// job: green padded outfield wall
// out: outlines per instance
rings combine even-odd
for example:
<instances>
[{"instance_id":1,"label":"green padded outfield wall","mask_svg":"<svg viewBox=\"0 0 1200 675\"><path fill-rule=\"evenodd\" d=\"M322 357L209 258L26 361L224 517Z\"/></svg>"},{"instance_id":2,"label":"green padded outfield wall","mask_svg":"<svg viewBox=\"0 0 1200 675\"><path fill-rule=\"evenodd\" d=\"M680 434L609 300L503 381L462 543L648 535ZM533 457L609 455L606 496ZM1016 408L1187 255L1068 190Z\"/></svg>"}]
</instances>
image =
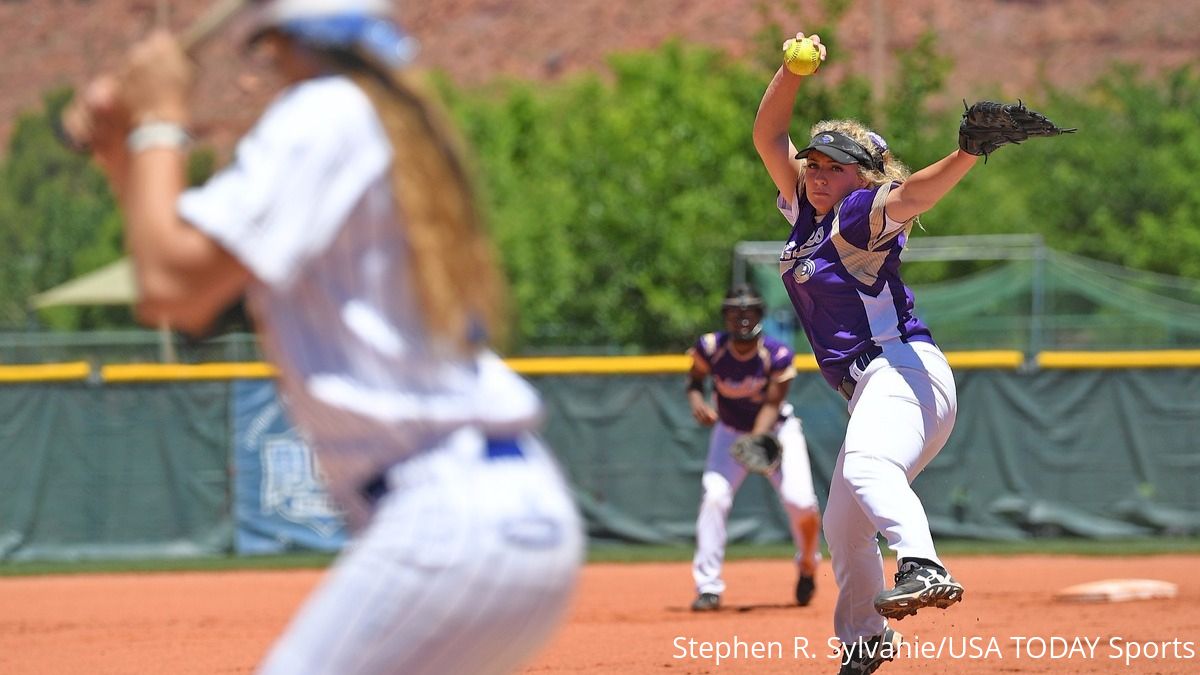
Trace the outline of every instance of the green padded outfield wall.
<instances>
[{"instance_id":1,"label":"green padded outfield wall","mask_svg":"<svg viewBox=\"0 0 1200 675\"><path fill-rule=\"evenodd\" d=\"M1170 368L1045 369L1027 373L1001 369L956 369L961 414L948 446L915 483L938 535L990 539L1061 535L1100 538L1200 532L1200 367ZM231 551L235 524L231 512L229 380L133 384L38 383L0 384L0 559L185 556ZM593 541L692 542L708 433L693 422L684 396L682 374L531 375L548 403L546 434L573 483ZM846 418L845 404L814 372L804 371L792 386L790 397L805 424L818 496L823 504ZM737 497L731 518L731 541L786 541L783 511L766 481L751 476Z\"/></svg>"},{"instance_id":2,"label":"green padded outfield wall","mask_svg":"<svg viewBox=\"0 0 1200 675\"><path fill-rule=\"evenodd\" d=\"M1100 538L1200 532L1200 369L1043 370L1029 375L1013 371L958 370L960 418L947 446L915 483L937 535L986 539L1065 535ZM594 538L652 542L687 541L693 536L707 436L691 419L679 375L653 376L567 376L535 378L550 405L550 421L545 434L560 455L578 494ZM792 386L790 398L803 421L819 500L823 506L847 416L844 403L815 373L804 372ZM752 476L737 496L731 518L731 541L784 541L787 537L783 513L766 481Z\"/></svg>"},{"instance_id":3,"label":"green padded outfield wall","mask_svg":"<svg viewBox=\"0 0 1200 675\"><path fill-rule=\"evenodd\" d=\"M0 558L17 560L196 556L228 551L232 535L229 500L228 382L207 382L92 385L80 382L11 384L0 385Z\"/></svg>"},{"instance_id":4,"label":"green padded outfield wall","mask_svg":"<svg viewBox=\"0 0 1200 675\"><path fill-rule=\"evenodd\" d=\"M548 403L548 420L545 436L563 462L594 540L617 540L656 543L692 541L700 494L700 479L705 463L709 432L694 421L684 394L683 374L610 376L598 375L554 376L531 378ZM835 452L846 417L844 402L814 373L802 373L789 394L802 417L813 457ZM775 542L789 537L784 513L772 488L764 479L750 475L736 496L729 524L729 541ZM822 502L829 473L818 464L814 469Z\"/></svg>"}]
</instances>

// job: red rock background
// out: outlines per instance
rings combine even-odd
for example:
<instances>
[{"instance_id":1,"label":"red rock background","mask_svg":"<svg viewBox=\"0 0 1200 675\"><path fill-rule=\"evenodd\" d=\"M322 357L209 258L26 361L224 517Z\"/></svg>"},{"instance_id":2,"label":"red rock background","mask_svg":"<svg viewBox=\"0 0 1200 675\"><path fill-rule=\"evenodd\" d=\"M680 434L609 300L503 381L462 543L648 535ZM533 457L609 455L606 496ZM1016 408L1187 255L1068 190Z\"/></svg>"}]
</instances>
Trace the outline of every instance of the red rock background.
<instances>
[{"instance_id":1,"label":"red rock background","mask_svg":"<svg viewBox=\"0 0 1200 675\"><path fill-rule=\"evenodd\" d=\"M1071 88L1089 84L1115 60L1139 64L1151 73L1200 60L1200 0L855 0L837 25L842 47L860 46L854 57L831 65L832 76L849 70L875 78L890 71L892 50L911 45L928 28L936 33L940 49L955 63L948 88L954 100L998 93L1012 97L1035 94L1040 82ZM753 49L767 10L771 19L792 30L819 22L822 2L806 0L400 0L400 17L422 43L421 63L447 72L461 85L481 84L499 76L539 79L565 78L580 71L603 69L605 56L611 52L652 48L673 37L713 45L739 57ZM117 61L125 46L153 26L160 3L170 8L169 25L178 31L209 4L201 0L0 0L0 141L6 142L17 113L38 107L43 92L54 86L76 83ZM252 119L273 88L261 65L248 60L240 48L245 23L232 26L200 52L203 73L197 94L197 130L204 139L225 150Z\"/></svg>"}]
</instances>

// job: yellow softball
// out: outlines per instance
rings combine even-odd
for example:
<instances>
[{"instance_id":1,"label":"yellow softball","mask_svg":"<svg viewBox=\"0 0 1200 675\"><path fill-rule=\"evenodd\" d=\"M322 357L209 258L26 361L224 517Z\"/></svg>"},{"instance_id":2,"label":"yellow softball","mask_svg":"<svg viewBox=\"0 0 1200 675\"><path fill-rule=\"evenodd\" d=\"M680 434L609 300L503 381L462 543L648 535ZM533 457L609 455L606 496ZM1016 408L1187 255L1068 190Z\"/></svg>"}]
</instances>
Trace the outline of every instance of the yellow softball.
<instances>
[{"instance_id":1,"label":"yellow softball","mask_svg":"<svg viewBox=\"0 0 1200 675\"><path fill-rule=\"evenodd\" d=\"M796 75L805 76L813 74L817 70L821 63L819 50L812 40L808 38L797 40L793 38L786 41L783 48L784 54L784 63L788 70Z\"/></svg>"}]
</instances>

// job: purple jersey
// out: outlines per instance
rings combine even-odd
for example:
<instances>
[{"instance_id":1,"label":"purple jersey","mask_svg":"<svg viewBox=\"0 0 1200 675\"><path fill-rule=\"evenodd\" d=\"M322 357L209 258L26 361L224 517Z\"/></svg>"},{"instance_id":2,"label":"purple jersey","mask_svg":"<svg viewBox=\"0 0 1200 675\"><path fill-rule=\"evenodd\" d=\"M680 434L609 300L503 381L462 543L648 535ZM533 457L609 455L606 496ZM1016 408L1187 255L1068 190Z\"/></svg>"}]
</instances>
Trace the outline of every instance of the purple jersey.
<instances>
[{"instance_id":1,"label":"purple jersey","mask_svg":"<svg viewBox=\"0 0 1200 675\"><path fill-rule=\"evenodd\" d=\"M836 389L849 374L855 381L868 361L880 353L882 345L889 341L934 343L928 328L913 314L913 295L900 279L900 254L907 240L911 223L898 223L885 218L883 206L892 184L854 190L818 221L814 208L800 191L789 200L780 195L777 206L794 227L780 257L780 273L792 303L807 336L824 378Z\"/></svg>"},{"instance_id":2,"label":"purple jersey","mask_svg":"<svg viewBox=\"0 0 1200 675\"><path fill-rule=\"evenodd\" d=\"M730 336L726 331L702 335L690 351L696 364L709 373L715 384L718 416L721 422L739 431L750 432L764 400L769 383L789 381L795 377L794 354L791 348L768 336L760 336L756 350L745 356L736 355L729 347ZM785 401L780 409L780 419L791 415L791 406Z\"/></svg>"}]
</instances>

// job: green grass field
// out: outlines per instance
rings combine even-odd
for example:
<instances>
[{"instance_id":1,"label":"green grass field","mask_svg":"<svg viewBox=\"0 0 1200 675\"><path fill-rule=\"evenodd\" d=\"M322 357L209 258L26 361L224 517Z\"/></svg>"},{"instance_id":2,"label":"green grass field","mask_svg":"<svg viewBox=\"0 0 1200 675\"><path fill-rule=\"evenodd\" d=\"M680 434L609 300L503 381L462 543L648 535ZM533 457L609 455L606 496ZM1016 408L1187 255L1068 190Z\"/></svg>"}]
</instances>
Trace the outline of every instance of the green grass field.
<instances>
[{"instance_id":1,"label":"green grass field","mask_svg":"<svg viewBox=\"0 0 1200 675\"><path fill-rule=\"evenodd\" d=\"M333 558L331 554L297 553L280 555L247 557L223 556L179 559L0 562L0 576L16 576L91 573L124 573L274 569L310 569L327 567ZM1200 552L1200 537L1120 540L1038 539L1010 542L967 540L942 540L938 542L939 553L946 556L980 555L994 556L1030 554L1108 556L1134 556ZM693 553L692 545L640 545L599 543L592 545L588 552L588 562L617 562L621 563L690 561ZM727 549L727 560L787 558L794 554L791 545L782 544L734 544Z\"/></svg>"},{"instance_id":2,"label":"green grass field","mask_svg":"<svg viewBox=\"0 0 1200 675\"><path fill-rule=\"evenodd\" d=\"M1173 553L1200 553L1200 537L1118 540L1052 539L1035 539L1016 541L937 540L939 555L955 556L968 555L984 555L988 556L1034 554L1061 555L1121 556L1132 555L1157 555ZM660 546L654 545L636 546L624 544L596 544L589 549L590 562L628 562L683 561L692 560L693 549L689 546ZM789 543L762 545L735 544L728 547L726 558L730 560L791 557L795 552ZM885 546L883 555L890 553Z\"/></svg>"}]
</instances>

